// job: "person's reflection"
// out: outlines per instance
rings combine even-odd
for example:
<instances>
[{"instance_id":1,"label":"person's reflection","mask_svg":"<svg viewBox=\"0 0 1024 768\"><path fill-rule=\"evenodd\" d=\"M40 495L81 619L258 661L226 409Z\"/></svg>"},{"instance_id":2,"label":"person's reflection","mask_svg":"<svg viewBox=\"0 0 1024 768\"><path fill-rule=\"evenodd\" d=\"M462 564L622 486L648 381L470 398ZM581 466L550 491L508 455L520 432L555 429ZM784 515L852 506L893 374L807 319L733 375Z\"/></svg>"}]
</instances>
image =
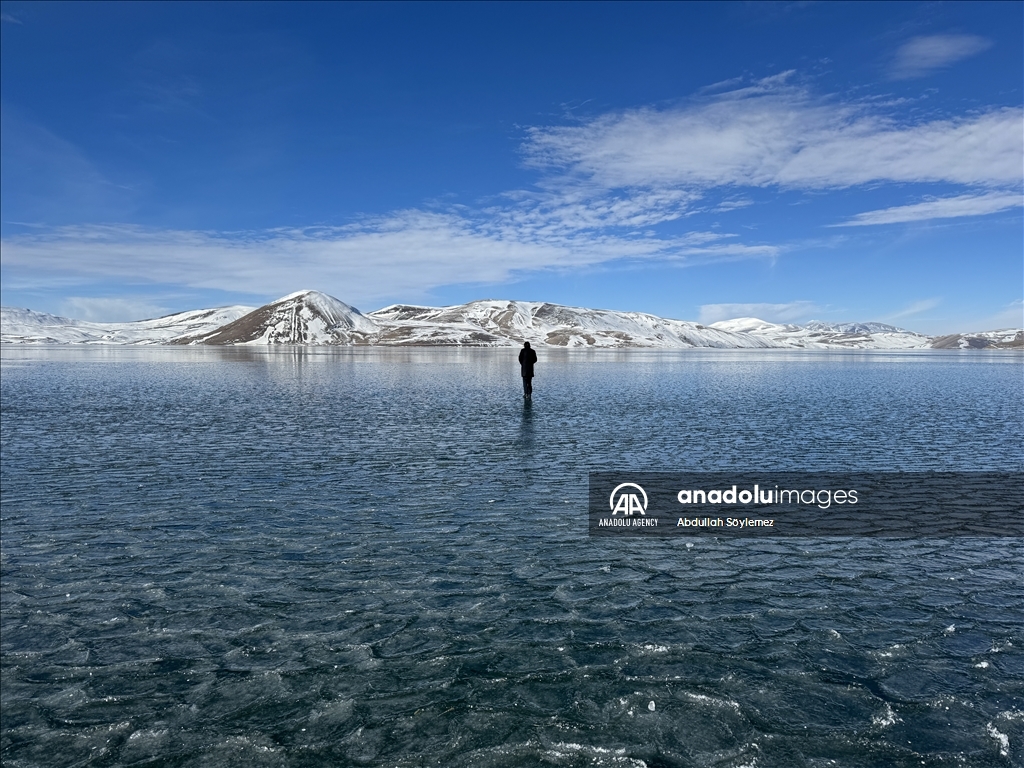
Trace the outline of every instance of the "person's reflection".
<instances>
[{"instance_id":1,"label":"person's reflection","mask_svg":"<svg viewBox=\"0 0 1024 768\"><path fill-rule=\"evenodd\" d=\"M528 452L532 452L534 435L532 404L532 400L528 398L524 398L521 417L519 442Z\"/></svg>"}]
</instances>

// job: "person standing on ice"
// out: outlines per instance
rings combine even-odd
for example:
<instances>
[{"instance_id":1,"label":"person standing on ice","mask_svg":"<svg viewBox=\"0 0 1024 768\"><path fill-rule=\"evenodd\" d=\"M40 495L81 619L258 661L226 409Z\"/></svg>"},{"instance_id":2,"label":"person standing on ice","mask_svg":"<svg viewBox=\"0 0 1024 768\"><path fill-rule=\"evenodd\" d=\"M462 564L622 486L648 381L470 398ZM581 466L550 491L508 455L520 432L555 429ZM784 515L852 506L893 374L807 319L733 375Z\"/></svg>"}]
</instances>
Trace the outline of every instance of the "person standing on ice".
<instances>
[{"instance_id":1,"label":"person standing on ice","mask_svg":"<svg viewBox=\"0 0 1024 768\"><path fill-rule=\"evenodd\" d=\"M532 396L532 379L534 375L534 365L537 361L537 354L531 347L530 343L526 341L522 350L520 351L518 359L521 366L521 373L523 381L524 398L530 399Z\"/></svg>"}]
</instances>

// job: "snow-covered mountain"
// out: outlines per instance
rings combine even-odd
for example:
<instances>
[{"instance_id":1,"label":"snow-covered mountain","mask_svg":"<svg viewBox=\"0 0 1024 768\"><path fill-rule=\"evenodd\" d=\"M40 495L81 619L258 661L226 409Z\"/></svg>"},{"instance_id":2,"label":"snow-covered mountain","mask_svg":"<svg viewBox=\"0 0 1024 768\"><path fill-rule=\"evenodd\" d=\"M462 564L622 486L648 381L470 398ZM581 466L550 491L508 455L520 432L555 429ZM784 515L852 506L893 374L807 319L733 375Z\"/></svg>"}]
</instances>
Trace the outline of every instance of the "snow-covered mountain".
<instances>
[{"instance_id":1,"label":"snow-covered mountain","mask_svg":"<svg viewBox=\"0 0 1024 768\"><path fill-rule=\"evenodd\" d=\"M0 307L0 340L4 343L58 344L84 343L91 344L160 344L171 343L181 336L192 336L210 332L252 311L253 306L231 306L213 309L192 310L149 320L117 323L97 323L77 320L25 309Z\"/></svg>"},{"instance_id":2,"label":"snow-covered mountain","mask_svg":"<svg viewBox=\"0 0 1024 768\"><path fill-rule=\"evenodd\" d=\"M380 327L354 308L328 295L315 291L299 291L251 311L218 328L177 338L174 344L251 345L286 344L336 345L373 343L371 339L381 331Z\"/></svg>"},{"instance_id":3,"label":"snow-covered mountain","mask_svg":"<svg viewBox=\"0 0 1024 768\"><path fill-rule=\"evenodd\" d=\"M1003 329L992 331L963 334L955 334L933 338L932 348L949 349L1024 348L1024 330L1016 329Z\"/></svg>"},{"instance_id":4,"label":"snow-covered mountain","mask_svg":"<svg viewBox=\"0 0 1024 768\"><path fill-rule=\"evenodd\" d=\"M893 326L877 322L831 324L818 321L813 321L804 325L770 323L756 318L739 318L715 323L710 327L737 333L742 333L770 340L773 347L809 348L910 349L930 348L932 341L930 337Z\"/></svg>"},{"instance_id":5,"label":"snow-covered mountain","mask_svg":"<svg viewBox=\"0 0 1024 768\"><path fill-rule=\"evenodd\" d=\"M641 313L591 309L536 302L487 300L446 307L394 305L366 314L330 296L316 291L300 291L258 308L239 306L185 312L160 318L129 323L90 323L22 309L0 308L0 341L7 343L33 343L269 345L273 344L402 346L406 345L517 346L526 340L537 346L588 348L788 348L835 349L1024 348L1024 331L1014 329L933 338L881 323L841 323L775 324L755 318L741 318L704 325Z\"/></svg>"},{"instance_id":6,"label":"snow-covered mountain","mask_svg":"<svg viewBox=\"0 0 1024 768\"><path fill-rule=\"evenodd\" d=\"M539 302L484 300L456 306L438 308L403 305L394 305L367 314L385 328L380 343L397 344L461 344L507 346L529 341L533 344L566 347L664 347L761 348L773 346L768 340L741 333L725 331L690 322L665 319L648 314L579 308Z\"/></svg>"}]
</instances>

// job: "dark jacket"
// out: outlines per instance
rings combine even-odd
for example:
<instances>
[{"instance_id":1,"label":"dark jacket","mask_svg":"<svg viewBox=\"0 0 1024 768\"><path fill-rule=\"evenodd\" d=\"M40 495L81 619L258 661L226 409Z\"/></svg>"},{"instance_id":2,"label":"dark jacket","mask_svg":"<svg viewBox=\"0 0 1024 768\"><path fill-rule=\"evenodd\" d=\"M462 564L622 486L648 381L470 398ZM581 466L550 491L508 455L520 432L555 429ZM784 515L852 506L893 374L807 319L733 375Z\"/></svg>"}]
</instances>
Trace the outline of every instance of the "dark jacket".
<instances>
[{"instance_id":1,"label":"dark jacket","mask_svg":"<svg viewBox=\"0 0 1024 768\"><path fill-rule=\"evenodd\" d=\"M520 351L518 359L520 363L522 376L525 378L532 378L534 375L534 365L537 361L537 355L535 350L525 348Z\"/></svg>"}]
</instances>

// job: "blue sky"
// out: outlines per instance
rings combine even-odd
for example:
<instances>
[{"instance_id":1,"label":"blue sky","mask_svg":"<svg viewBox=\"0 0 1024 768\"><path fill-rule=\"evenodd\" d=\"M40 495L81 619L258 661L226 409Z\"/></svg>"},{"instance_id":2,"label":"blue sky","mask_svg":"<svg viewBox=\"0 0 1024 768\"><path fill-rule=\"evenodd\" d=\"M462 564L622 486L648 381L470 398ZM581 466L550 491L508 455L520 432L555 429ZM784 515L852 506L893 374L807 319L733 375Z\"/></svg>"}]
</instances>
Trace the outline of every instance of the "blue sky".
<instances>
[{"instance_id":1,"label":"blue sky","mask_svg":"<svg viewBox=\"0 0 1024 768\"><path fill-rule=\"evenodd\" d=\"M2 303L93 320L135 319L204 306L264 302L305 287L324 291L367 311L390 303L453 304L479 298L508 298L637 311L704 322L750 315L781 322L877 320L932 334L1024 325L1024 181L1024 3L642 3L330 4L35 3L1 2L0 290Z\"/></svg>"}]
</instances>

